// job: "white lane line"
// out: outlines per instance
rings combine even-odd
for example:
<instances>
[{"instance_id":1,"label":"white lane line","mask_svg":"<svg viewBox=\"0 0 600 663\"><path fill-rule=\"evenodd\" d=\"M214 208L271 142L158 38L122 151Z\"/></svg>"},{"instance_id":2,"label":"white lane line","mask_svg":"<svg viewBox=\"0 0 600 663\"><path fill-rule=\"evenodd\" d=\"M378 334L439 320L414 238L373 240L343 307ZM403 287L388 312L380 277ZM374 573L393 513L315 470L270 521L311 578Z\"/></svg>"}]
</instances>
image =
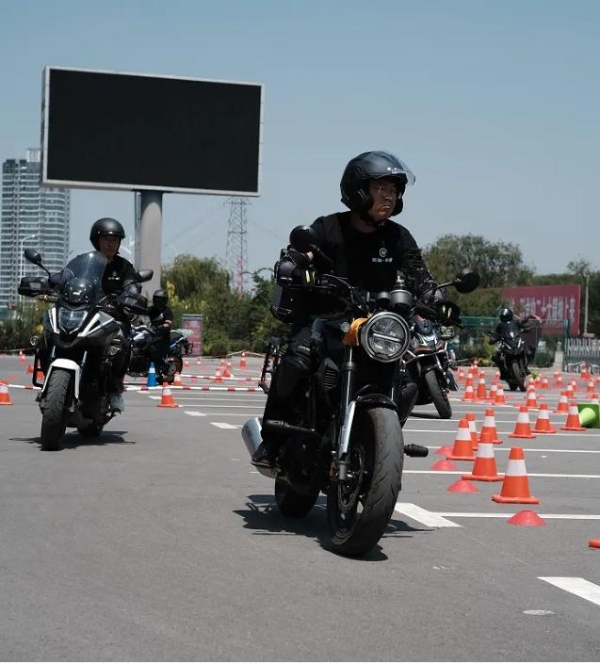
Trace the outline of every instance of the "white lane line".
<instances>
[{"instance_id":1,"label":"white lane line","mask_svg":"<svg viewBox=\"0 0 600 663\"><path fill-rule=\"evenodd\" d=\"M456 430L425 429L416 429L404 427L403 429L403 433L409 432L412 433L431 433L442 434L440 433L457 434ZM600 433L591 433L588 428L583 436L583 432L577 433L564 433L558 432L552 435L553 438L562 437L572 437L575 435L579 435L583 438L587 439L593 437L600 437ZM498 431L500 436L507 435L509 431L506 432ZM544 434L540 434L538 439Z\"/></svg>"},{"instance_id":2,"label":"white lane line","mask_svg":"<svg viewBox=\"0 0 600 663\"><path fill-rule=\"evenodd\" d=\"M216 422L210 422L211 424L212 425L221 429L237 429L242 428L242 426L234 425L226 423Z\"/></svg>"},{"instance_id":3,"label":"white lane line","mask_svg":"<svg viewBox=\"0 0 600 663\"><path fill-rule=\"evenodd\" d=\"M600 586L579 577L538 577L538 579L549 583L561 589L600 606Z\"/></svg>"},{"instance_id":4,"label":"white lane line","mask_svg":"<svg viewBox=\"0 0 600 663\"><path fill-rule=\"evenodd\" d=\"M544 448L526 447L522 447L525 453L537 452L550 453L573 453L596 454L600 454L600 450L569 449L554 449ZM494 445L494 451L510 451L510 446L502 446ZM427 448L432 450L441 448L437 445L435 446L427 446Z\"/></svg>"},{"instance_id":5,"label":"white lane line","mask_svg":"<svg viewBox=\"0 0 600 663\"><path fill-rule=\"evenodd\" d=\"M539 473L534 473L528 472L527 477L550 478L561 478L584 479L600 479L600 475L576 474L561 474ZM465 474L465 470L461 471L430 470L408 470L404 469L402 473L409 474L429 474L452 475L460 475Z\"/></svg>"},{"instance_id":6,"label":"white lane line","mask_svg":"<svg viewBox=\"0 0 600 663\"><path fill-rule=\"evenodd\" d=\"M509 518L516 514L510 513L494 513L472 512L434 512L442 517L455 518ZM539 513L540 518L545 519L572 520L600 520L600 515L574 514L547 514Z\"/></svg>"},{"instance_id":7,"label":"white lane line","mask_svg":"<svg viewBox=\"0 0 600 663\"><path fill-rule=\"evenodd\" d=\"M199 417L203 417L207 416L206 414L201 412L195 411L185 411L185 414L190 416Z\"/></svg>"},{"instance_id":8,"label":"white lane line","mask_svg":"<svg viewBox=\"0 0 600 663\"><path fill-rule=\"evenodd\" d=\"M429 527L462 527L462 526L444 518L439 515L421 508L414 504L410 503L401 503L397 502L395 506L395 511Z\"/></svg>"}]
</instances>

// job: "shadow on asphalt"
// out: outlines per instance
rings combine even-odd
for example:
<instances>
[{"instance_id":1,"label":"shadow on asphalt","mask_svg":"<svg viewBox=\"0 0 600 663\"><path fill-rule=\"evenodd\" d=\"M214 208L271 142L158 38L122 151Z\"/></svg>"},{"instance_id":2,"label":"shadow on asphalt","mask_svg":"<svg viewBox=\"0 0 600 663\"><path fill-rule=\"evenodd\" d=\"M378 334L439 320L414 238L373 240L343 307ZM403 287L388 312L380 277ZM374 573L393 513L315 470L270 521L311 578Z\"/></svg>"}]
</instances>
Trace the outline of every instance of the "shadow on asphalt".
<instances>
[{"instance_id":1,"label":"shadow on asphalt","mask_svg":"<svg viewBox=\"0 0 600 663\"><path fill-rule=\"evenodd\" d=\"M131 445L137 444L136 442L123 438L129 431L116 431L103 431L99 437L84 437L75 431L66 433L63 437L61 447L58 451L66 449L75 449L82 446L101 446L114 444ZM41 437L19 438L13 437L9 441L25 442L33 444L41 445Z\"/></svg>"},{"instance_id":2,"label":"shadow on asphalt","mask_svg":"<svg viewBox=\"0 0 600 663\"><path fill-rule=\"evenodd\" d=\"M249 500L246 504L246 509L233 511L245 520L244 528L253 529L255 534L264 536L281 535L295 535L308 537L316 540L324 550L331 551L330 537L326 517L326 497L319 497L311 512L304 518L290 518L283 516L276 505L273 495L248 495ZM412 536L412 532L430 531L425 529L414 528L403 521L394 520L393 516L381 540L385 544L385 539ZM377 544L370 553L356 560L371 562L388 560L381 546Z\"/></svg>"}]
</instances>

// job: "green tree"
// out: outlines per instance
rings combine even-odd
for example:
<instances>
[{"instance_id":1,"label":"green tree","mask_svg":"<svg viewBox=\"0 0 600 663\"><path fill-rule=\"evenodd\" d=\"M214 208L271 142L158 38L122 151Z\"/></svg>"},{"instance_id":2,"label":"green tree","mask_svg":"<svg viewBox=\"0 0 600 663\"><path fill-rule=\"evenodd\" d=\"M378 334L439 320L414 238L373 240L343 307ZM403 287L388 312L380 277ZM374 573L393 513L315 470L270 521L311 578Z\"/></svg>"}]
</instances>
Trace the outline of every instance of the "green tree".
<instances>
[{"instance_id":1,"label":"green tree","mask_svg":"<svg viewBox=\"0 0 600 663\"><path fill-rule=\"evenodd\" d=\"M482 237L470 234L462 236L447 234L439 238L432 244L425 248L423 255L430 271L439 281L449 281L461 270L467 267L479 272L481 280L480 288L499 288L505 286L528 285L533 277L533 269L525 265L520 248L513 243L491 242Z\"/></svg>"}]
</instances>

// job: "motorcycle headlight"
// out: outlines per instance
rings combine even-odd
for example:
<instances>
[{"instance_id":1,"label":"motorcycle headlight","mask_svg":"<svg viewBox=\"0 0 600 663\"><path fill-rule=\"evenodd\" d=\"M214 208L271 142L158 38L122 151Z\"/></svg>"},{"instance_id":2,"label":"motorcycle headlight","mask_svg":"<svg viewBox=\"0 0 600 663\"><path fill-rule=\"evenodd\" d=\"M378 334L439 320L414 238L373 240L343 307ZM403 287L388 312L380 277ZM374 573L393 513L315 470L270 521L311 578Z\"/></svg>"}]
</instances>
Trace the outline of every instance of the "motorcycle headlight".
<instances>
[{"instance_id":1,"label":"motorcycle headlight","mask_svg":"<svg viewBox=\"0 0 600 663\"><path fill-rule=\"evenodd\" d=\"M410 337L410 332L408 324L402 317L388 312L380 312L372 316L362 327L360 333L360 341L361 345L369 357L378 361L386 363L398 360L407 350Z\"/></svg>"},{"instance_id":2,"label":"motorcycle headlight","mask_svg":"<svg viewBox=\"0 0 600 663\"><path fill-rule=\"evenodd\" d=\"M72 333L81 327L87 315L87 310L73 310L65 308L60 308L58 312L58 323L60 328L67 333Z\"/></svg>"}]
</instances>

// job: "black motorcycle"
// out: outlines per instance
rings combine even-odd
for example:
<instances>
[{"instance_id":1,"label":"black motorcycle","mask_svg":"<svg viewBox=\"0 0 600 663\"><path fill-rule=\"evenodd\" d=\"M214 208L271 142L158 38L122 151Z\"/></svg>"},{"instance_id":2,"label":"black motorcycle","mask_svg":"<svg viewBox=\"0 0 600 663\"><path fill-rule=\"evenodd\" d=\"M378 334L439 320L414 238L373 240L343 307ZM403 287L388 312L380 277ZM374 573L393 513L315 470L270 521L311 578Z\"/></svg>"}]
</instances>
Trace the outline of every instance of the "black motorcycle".
<instances>
[{"instance_id":1,"label":"black motorcycle","mask_svg":"<svg viewBox=\"0 0 600 663\"><path fill-rule=\"evenodd\" d=\"M115 316L123 312L131 315L146 309L146 298L136 293L125 293L119 296L104 294L101 287L106 260L102 253L95 251L79 255L72 259L59 274L53 275L43 266L41 254L28 248L24 253L25 258L45 271L49 277L22 277L17 293L25 296L36 297L54 304L45 315L42 336L32 336L31 343L36 350L32 380L34 386L42 388L37 397L42 415L41 434L41 445L44 450L57 450L67 427L75 427L83 437L97 437L116 413L110 408L109 389L111 384L113 359L121 351L123 342L120 326ZM152 269L138 272L138 282L149 281L153 275ZM44 375L43 381L38 380L39 371Z\"/></svg>"},{"instance_id":2,"label":"black motorcycle","mask_svg":"<svg viewBox=\"0 0 600 663\"><path fill-rule=\"evenodd\" d=\"M163 340L149 325L138 325L133 328L131 337L132 347L127 373L133 377L147 377L153 357L152 347ZM182 373L183 365L183 357L192 353L193 345L187 338L186 334L178 330L171 330L170 334L169 349L162 366L155 366L156 376L159 383L172 383L176 373Z\"/></svg>"},{"instance_id":3,"label":"black motorcycle","mask_svg":"<svg viewBox=\"0 0 600 663\"><path fill-rule=\"evenodd\" d=\"M490 332L489 336L492 343L497 343L497 349L492 359L499 370L501 379L506 381L511 391L521 390L523 393L526 389L526 379L529 372L528 366L529 350L523 338L523 332L528 331L527 323L515 319L505 322L501 322L495 332Z\"/></svg>"},{"instance_id":4,"label":"black motorcycle","mask_svg":"<svg viewBox=\"0 0 600 663\"><path fill-rule=\"evenodd\" d=\"M367 554L379 541L390 521L401 486L404 456L427 456L427 447L404 444L401 424L402 412L412 409L415 394L413 389L410 403L403 402L405 392L402 381L401 360L410 345L410 328L405 316L409 292L363 293L338 276L314 272L309 285L297 286L318 298L320 318L314 322L310 354L311 370L304 396L291 403L293 415L285 421L263 420L262 427L279 438L275 470L259 468L259 472L275 479L275 500L280 511L286 516L303 517L311 510L322 491L326 496L332 551L349 557ZM310 228L298 227L291 232L290 245L303 252L313 251L324 262L329 261L315 243ZM261 443L261 419L255 418L245 423L241 434L251 456ZM473 275L465 272L453 284L467 292ZM269 367L265 365L261 382L266 382L265 374Z\"/></svg>"},{"instance_id":5,"label":"black motorcycle","mask_svg":"<svg viewBox=\"0 0 600 663\"><path fill-rule=\"evenodd\" d=\"M448 351L447 340L451 338L453 328L449 324L442 325L431 316L425 317L416 310L410 318L411 339L409 348L404 359L407 370L418 387L419 391L416 404L421 405L433 403L441 419L450 419L452 415L452 408L448 395L450 391L457 391L458 387L451 369L451 361ZM459 311L457 305L448 303L453 309L453 324L459 325Z\"/></svg>"}]
</instances>

